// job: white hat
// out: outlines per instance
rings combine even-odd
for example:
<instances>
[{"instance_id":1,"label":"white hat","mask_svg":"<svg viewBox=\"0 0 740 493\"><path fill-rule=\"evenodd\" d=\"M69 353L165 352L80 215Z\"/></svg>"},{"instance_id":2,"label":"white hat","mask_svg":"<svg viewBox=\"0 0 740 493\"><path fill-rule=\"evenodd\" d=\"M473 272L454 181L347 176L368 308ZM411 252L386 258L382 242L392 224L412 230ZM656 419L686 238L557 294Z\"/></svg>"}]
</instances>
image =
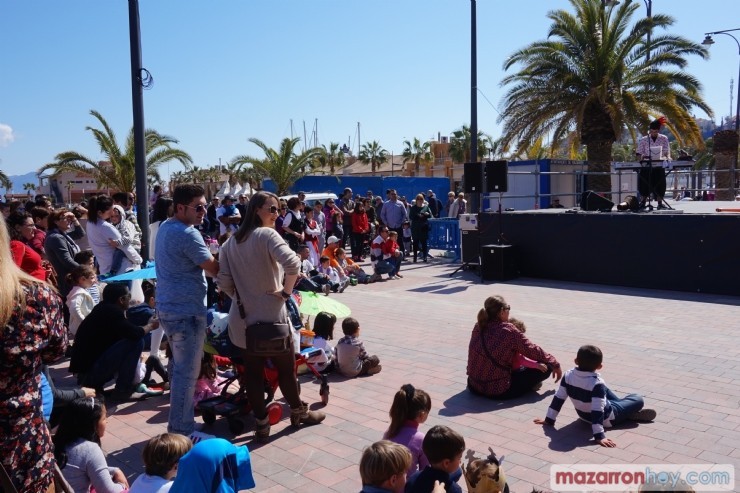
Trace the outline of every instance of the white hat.
<instances>
[{"instance_id":1,"label":"white hat","mask_svg":"<svg viewBox=\"0 0 740 493\"><path fill-rule=\"evenodd\" d=\"M339 239L335 236L330 236L327 240L327 244L329 245L339 242Z\"/></svg>"}]
</instances>

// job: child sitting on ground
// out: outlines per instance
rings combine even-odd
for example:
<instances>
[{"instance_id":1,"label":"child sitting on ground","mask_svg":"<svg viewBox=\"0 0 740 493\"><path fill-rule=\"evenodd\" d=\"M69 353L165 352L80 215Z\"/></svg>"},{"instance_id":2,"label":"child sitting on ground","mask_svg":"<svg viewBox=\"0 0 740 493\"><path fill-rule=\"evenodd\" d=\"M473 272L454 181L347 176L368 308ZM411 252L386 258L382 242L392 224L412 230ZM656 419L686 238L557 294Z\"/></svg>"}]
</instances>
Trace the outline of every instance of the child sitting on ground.
<instances>
[{"instance_id":1,"label":"child sitting on ground","mask_svg":"<svg viewBox=\"0 0 740 493\"><path fill-rule=\"evenodd\" d=\"M150 439L143 449L142 456L145 468L145 473L140 475L131 486L129 493L165 493L169 491L177 474L179 461L192 447L192 442L185 436L178 434L164 433Z\"/></svg>"},{"instance_id":2,"label":"child sitting on ground","mask_svg":"<svg viewBox=\"0 0 740 493\"><path fill-rule=\"evenodd\" d=\"M354 276L359 283L368 284L370 277L356 262L347 257L344 249L338 248L335 253L336 259L346 276Z\"/></svg>"},{"instance_id":3,"label":"child sitting on ground","mask_svg":"<svg viewBox=\"0 0 740 493\"><path fill-rule=\"evenodd\" d=\"M336 349L336 358L338 371L343 375L349 377L354 377L362 375L372 375L380 372L382 367L377 356L369 356L364 348L363 342L359 339L360 331L360 326L358 321L353 318L349 317L343 320L342 326L342 330L345 335L338 341Z\"/></svg>"},{"instance_id":4,"label":"child sitting on ground","mask_svg":"<svg viewBox=\"0 0 740 493\"><path fill-rule=\"evenodd\" d=\"M225 379L218 375L218 369L216 360L213 354L204 352L201 362L201 370L195 386L194 400L194 404L198 404L200 401L214 397L219 396L223 389L222 385Z\"/></svg>"},{"instance_id":5,"label":"child sitting on ground","mask_svg":"<svg viewBox=\"0 0 740 493\"><path fill-rule=\"evenodd\" d=\"M462 436L448 427L438 425L431 428L427 433L422 443L422 448L430 464L421 471L416 473L409 478L405 489L406 493L426 493L431 491L437 481L443 484L447 493L462 493L462 488L455 482L463 475L460 466L463 453L465 449L465 442Z\"/></svg>"},{"instance_id":6,"label":"child sitting on ground","mask_svg":"<svg viewBox=\"0 0 740 493\"><path fill-rule=\"evenodd\" d=\"M566 371L544 419L535 419L534 422L541 425L553 425L566 397L570 398L580 419L591 423L594 439L603 447L616 447L616 443L606 437L604 429L627 420L638 421L653 421L657 413L651 409L643 409L644 401L642 397L636 394L630 394L620 399L607 387L597 370L602 369L603 354L597 346L585 345L579 348L575 362L576 368Z\"/></svg>"},{"instance_id":7,"label":"child sitting on ground","mask_svg":"<svg viewBox=\"0 0 740 493\"><path fill-rule=\"evenodd\" d=\"M320 372L329 372L333 370L335 366L335 352L333 347L328 341L333 340L333 333L335 324L337 319L335 315L327 312L319 312L314 319L313 331L315 335L313 341L313 347L318 348L323 350L326 358L326 363L316 363L316 369Z\"/></svg>"},{"instance_id":8,"label":"child sitting on ground","mask_svg":"<svg viewBox=\"0 0 740 493\"><path fill-rule=\"evenodd\" d=\"M406 446L412 454L412 460L408 471L410 475L428 466L429 462L422 449L424 434L418 431L418 427L427 420L431 406L431 399L428 393L420 389L416 389L410 384L406 384L396 393L389 413L391 420L388 430L384 434L383 438Z\"/></svg>"},{"instance_id":9,"label":"child sitting on ground","mask_svg":"<svg viewBox=\"0 0 740 493\"><path fill-rule=\"evenodd\" d=\"M403 493L406 482L407 471L411 462L411 455L406 447L383 439L365 448L361 457L359 469L363 487L360 493L378 493L382 492L395 493Z\"/></svg>"},{"instance_id":10,"label":"child sitting on ground","mask_svg":"<svg viewBox=\"0 0 740 493\"><path fill-rule=\"evenodd\" d=\"M548 367L543 363L539 363L522 355L521 353L517 353L512 361L511 365L514 372L515 371L524 368L540 369L543 373L548 371ZM524 323L518 319L510 317L508 322L515 326L521 333L526 333L526 327Z\"/></svg>"},{"instance_id":11,"label":"child sitting on ground","mask_svg":"<svg viewBox=\"0 0 740 493\"><path fill-rule=\"evenodd\" d=\"M66 275L66 280L68 284L74 286L67 296L66 303L70 314L69 323L69 330L70 340L75 335L81 323L89 314L95 306L95 302L87 289L91 287L97 280L94 270L90 267L86 265L79 265Z\"/></svg>"},{"instance_id":12,"label":"child sitting on ground","mask_svg":"<svg viewBox=\"0 0 740 493\"><path fill-rule=\"evenodd\" d=\"M345 290L349 282L349 279L342 280L339 273L331 266L331 261L328 256L322 255L320 258L320 265L317 269L318 272L327 276L329 280L331 291L341 293Z\"/></svg>"}]
</instances>

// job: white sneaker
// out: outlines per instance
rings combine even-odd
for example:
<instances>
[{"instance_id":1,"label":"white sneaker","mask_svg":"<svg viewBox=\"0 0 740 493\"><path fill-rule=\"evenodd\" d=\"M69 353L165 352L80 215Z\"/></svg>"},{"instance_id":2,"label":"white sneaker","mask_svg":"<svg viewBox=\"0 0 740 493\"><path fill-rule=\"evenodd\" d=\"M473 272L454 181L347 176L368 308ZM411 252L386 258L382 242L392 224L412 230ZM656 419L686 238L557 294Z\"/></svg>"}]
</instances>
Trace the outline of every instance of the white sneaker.
<instances>
[{"instance_id":1,"label":"white sneaker","mask_svg":"<svg viewBox=\"0 0 740 493\"><path fill-rule=\"evenodd\" d=\"M322 292L328 297L331 290L329 284L324 284L322 287Z\"/></svg>"},{"instance_id":2,"label":"white sneaker","mask_svg":"<svg viewBox=\"0 0 740 493\"><path fill-rule=\"evenodd\" d=\"M342 293L346 288L349 284L349 280L346 280L342 282L338 290L338 293Z\"/></svg>"}]
</instances>

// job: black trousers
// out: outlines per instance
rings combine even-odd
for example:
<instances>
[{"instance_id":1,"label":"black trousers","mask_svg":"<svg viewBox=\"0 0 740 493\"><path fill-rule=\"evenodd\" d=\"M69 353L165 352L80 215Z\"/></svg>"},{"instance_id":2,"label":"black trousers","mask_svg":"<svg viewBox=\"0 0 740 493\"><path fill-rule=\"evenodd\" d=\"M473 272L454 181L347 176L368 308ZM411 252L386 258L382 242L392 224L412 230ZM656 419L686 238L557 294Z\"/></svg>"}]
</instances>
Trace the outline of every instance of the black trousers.
<instances>
[{"instance_id":1,"label":"black trousers","mask_svg":"<svg viewBox=\"0 0 740 493\"><path fill-rule=\"evenodd\" d=\"M472 393L497 400L506 400L516 398L526 394L532 391L534 386L542 382L551 376L551 370L544 372L531 368L525 368L521 370L513 371L511 375L511 384L508 390L501 394L497 395L484 395L477 392L468 384L468 388Z\"/></svg>"},{"instance_id":2,"label":"black trousers","mask_svg":"<svg viewBox=\"0 0 740 493\"><path fill-rule=\"evenodd\" d=\"M650 193L654 193L656 197L664 197L665 192L667 187L665 169L659 165L654 165L652 168L648 167L639 168L638 183L638 191L642 198L647 198Z\"/></svg>"}]
</instances>

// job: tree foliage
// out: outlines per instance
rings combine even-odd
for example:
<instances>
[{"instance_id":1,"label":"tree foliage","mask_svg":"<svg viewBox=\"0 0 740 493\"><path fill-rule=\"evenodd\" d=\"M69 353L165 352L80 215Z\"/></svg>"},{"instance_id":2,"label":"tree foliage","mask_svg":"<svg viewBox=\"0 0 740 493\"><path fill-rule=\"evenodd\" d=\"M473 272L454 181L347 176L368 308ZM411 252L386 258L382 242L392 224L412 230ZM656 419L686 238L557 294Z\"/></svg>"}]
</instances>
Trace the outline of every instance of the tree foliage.
<instances>
[{"instance_id":1,"label":"tree foliage","mask_svg":"<svg viewBox=\"0 0 740 493\"><path fill-rule=\"evenodd\" d=\"M106 160L101 162L74 151L62 152L55 157L55 162L49 163L40 168L39 173L49 170L79 172L92 177L101 189L105 187L124 192L135 191L135 151L133 127L129 133L123 148L119 146L115 134L103 116L95 110L91 110L91 115L97 119L102 128L85 127L93 136ZM192 158L185 151L172 147L179 142L171 136L163 135L152 129L145 129L145 150L147 174L158 178L157 167L175 159L187 168L192 164Z\"/></svg>"},{"instance_id":2,"label":"tree foliage","mask_svg":"<svg viewBox=\"0 0 740 493\"><path fill-rule=\"evenodd\" d=\"M388 153L376 140L362 145L359 157L359 161L365 164L370 164L371 168L371 174L374 176L378 165L382 164L388 161Z\"/></svg>"}]
</instances>

